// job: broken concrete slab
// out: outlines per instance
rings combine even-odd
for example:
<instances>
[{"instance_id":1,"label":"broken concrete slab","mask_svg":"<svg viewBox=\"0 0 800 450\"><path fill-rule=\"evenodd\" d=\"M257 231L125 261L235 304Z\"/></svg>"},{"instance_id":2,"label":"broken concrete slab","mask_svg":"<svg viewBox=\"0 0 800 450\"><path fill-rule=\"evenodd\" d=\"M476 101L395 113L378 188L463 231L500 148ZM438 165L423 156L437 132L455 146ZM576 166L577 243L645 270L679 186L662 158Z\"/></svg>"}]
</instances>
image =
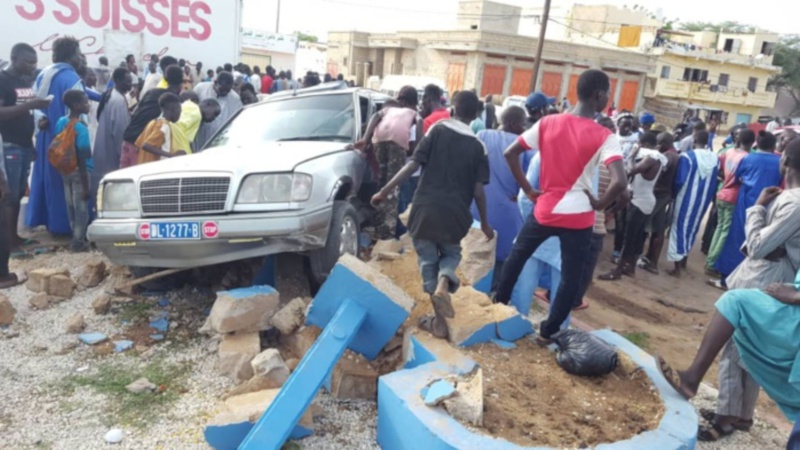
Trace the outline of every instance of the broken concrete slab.
<instances>
[{"instance_id":1,"label":"broken concrete slab","mask_svg":"<svg viewBox=\"0 0 800 450\"><path fill-rule=\"evenodd\" d=\"M223 410L209 421L204 431L204 435L208 444L216 450L236 450L252 428L254 423L258 420L269 407L280 391L279 389L271 389L230 397L225 401ZM313 433L313 426L312 413L308 409L288 435L290 439L300 439Z\"/></svg>"},{"instance_id":2,"label":"broken concrete slab","mask_svg":"<svg viewBox=\"0 0 800 450\"><path fill-rule=\"evenodd\" d=\"M259 332L248 332L246 333L229 334L224 336L220 344L218 353L219 357L217 365L219 372L237 382L243 382L249 379L253 376L253 369L251 365L252 359L261 352L260 339Z\"/></svg>"},{"instance_id":3,"label":"broken concrete slab","mask_svg":"<svg viewBox=\"0 0 800 450\"><path fill-rule=\"evenodd\" d=\"M295 298L274 314L271 320L271 324L276 328L284 335L289 335L301 327L305 320L305 313L307 306L303 299L299 298Z\"/></svg>"},{"instance_id":4,"label":"broken concrete slab","mask_svg":"<svg viewBox=\"0 0 800 450\"><path fill-rule=\"evenodd\" d=\"M63 298L71 298L75 291L76 285L74 281L68 276L59 274L50 277L47 281L47 293L50 295Z\"/></svg>"},{"instance_id":5,"label":"broken concrete slab","mask_svg":"<svg viewBox=\"0 0 800 450\"><path fill-rule=\"evenodd\" d=\"M483 378L482 369L478 368L472 376L464 376L456 382L455 390L459 394L443 401L445 408L451 416L463 423L467 423L476 426L483 426L483 420L484 403L483 398Z\"/></svg>"},{"instance_id":6,"label":"broken concrete slab","mask_svg":"<svg viewBox=\"0 0 800 450\"><path fill-rule=\"evenodd\" d=\"M322 330L318 326L309 325L301 328L296 332L287 336L281 336L281 341L285 348L290 351L293 355L301 360L313 345L321 334Z\"/></svg>"},{"instance_id":7,"label":"broken concrete slab","mask_svg":"<svg viewBox=\"0 0 800 450\"><path fill-rule=\"evenodd\" d=\"M95 314L100 315L104 315L109 313L112 303L111 296L103 294L93 300L92 305Z\"/></svg>"},{"instance_id":8,"label":"broken concrete slab","mask_svg":"<svg viewBox=\"0 0 800 450\"><path fill-rule=\"evenodd\" d=\"M84 288L92 288L100 285L105 278L106 274L106 264L101 260L94 260L87 263L82 271L76 278L77 284Z\"/></svg>"},{"instance_id":9,"label":"broken concrete slab","mask_svg":"<svg viewBox=\"0 0 800 450\"><path fill-rule=\"evenodd\" d=\"M153 393L158 387L146 378L140 378L126 386L126 390L131 393L138 394Z\"/></svg>"},{"instance_id":10,"label":"broken concrete slab","mask_svg":"<svg viewBox=\"0 0 800 450\"><path fill-rule=\"evenodd\" d=\"M462 258L458 270L466 284L470 285L483 292L488 292L481 286L488 277L490 285L495 262L496 244L496 237L490 241L487 241L485 236L478 226L473 225L466 236L461 240L462 254Z\"/></svg>"},{"instance_id":11,"label":"broken concrete slab","mask_svg":"<svg viewBox=\"0 0 800 450\"><path fill-rule=\"evenodd\" d=\"M67 333L76 334L81 333L85 329L86 325L83 315L79 313L76 313L68 319L67 324Z\"/></svg>"},{"instance_id":12,"label":"broken concrete slab","mask_svg":"<svg viewBox=\"0 0 800 450\"><path fill-rule=\"evenodd\" d=\"M203 328L222 334L236 332L248 332L265 330L269 327L270 321L279 307L279 294L275 289L269 286L254 286L252 287L219 292L206 323Z\"/></svg>"},{"instance_id":13,"label":"broken concrete slab","mask_svg":"<svg viewBox=\"0 0 800 450\"><path fill-rule=\"evenodd\" d=\"M326 387L333 397L342 400L362 399L371 400L377 399L377 382L379 374L369 363L363 356L349 350L348 349L333 369L329 382L326 383Z\"/></svg>"},{"instance_id":14,"label":"broken concrete slab","mask_svg":"<svg viewBox=\"0 0 800 450\"><path fill-rule=\"evenodd\" d=\"M4 295L0 294L0 326L6 326L12 324L14 320L16 314L16 310L8 298Z\"/></svg>"},{"instance_id":15,"label":"broken concrete slab","mask_svg":"<svg viewBox=\"0 0 800 450\"><path fill-rule=\"evenodd\" d=\"M271 348L260 353L250 362L255 376L271 379L276 385L272 387L279 387L283 385L290 375L290 371L277 349Z\"/></svg>"},{"instance_id":16,"label":"broken concrete slab","mask_svg":"<svg viewBox=\"0 0 800 450\"><path fill-rule=\"evenodd\" d=\"M49 295L45 292L41 292L36 294L29 298L29 302L30 306L38 310L46 310L52 306L67 300L64 298Z\"/></svg>"},{"instance_id":17,"label":"broken concrete slab","mask_svg":"<svg viewBox=\"0 0 800 450\"><path fill-rule=\"evenodd\" d=\"M450 342L460 346L468 346L480 343L485 343L497 338L509 341L513 341L533 332L532 324L520 316L515 308L501 304L492 304L488 296L469 286L464 286L451 296L455 317L446 320ZM503 331L500 337L498 331Z\"/></svg>"},{"instance_id":18,"label":"broken concrete slab","mask_svg":"<svg viewBox=\"0 0 800 450\"><path fill-rule=\"evenodd\" d=\"M113 341L114 347L114 351L117 353L121 353L130 349L134 347L134 342L130 340L121 340L117 341Z\"/></svg>"},{"instance_id":19,"label":"broken concrete slab","mask_svg":"<svg viewBox=\"0 0 800 450\"><path fill-rule=\"evenodd\" d=\"M85 344L90 345L95 345L107 341L108 337L104 334L96 332L92 332L90 333L85 333L79 334L78 339Z\"/></svg>"},{"instance_id":20,"label":"broken concrete slab","mask_svg":"<svg viewBox=\"0 0 800 450\"><path fill-rule=\"evenodd\" d=\"M51 269L46 268L44 269L35 269L28 273L28 281L26 282L26 286L30 291L38 293L43 292L47 292L48 288L49 280L52 276L60 275L68 277L71 276L69 270L65 268Z\"/></svg>"},{"instance_id":21,"label":"broken concrete slab","mask_svg":"<svg viewBox=\"0 0 800 450\"><path fill-rule=\"evenodd\" d=\"M402 224L406 227L408 227L412 206L412 204L409 204L407 208L403 213L399 214L398 218Z\"/></svg>"},{"instance_id":22,"label":"broken concrete slab","mask_svg":"<svg viewBox=\"0 0 800 450\"><path fill-rule=\"evenodd\" d=\"M453 382L443 379L435 381L427 386L422 390L421 395L425 404L432 407L437 406L441 403L459 394L458 393Z\"/></svg>"}]
</instances>

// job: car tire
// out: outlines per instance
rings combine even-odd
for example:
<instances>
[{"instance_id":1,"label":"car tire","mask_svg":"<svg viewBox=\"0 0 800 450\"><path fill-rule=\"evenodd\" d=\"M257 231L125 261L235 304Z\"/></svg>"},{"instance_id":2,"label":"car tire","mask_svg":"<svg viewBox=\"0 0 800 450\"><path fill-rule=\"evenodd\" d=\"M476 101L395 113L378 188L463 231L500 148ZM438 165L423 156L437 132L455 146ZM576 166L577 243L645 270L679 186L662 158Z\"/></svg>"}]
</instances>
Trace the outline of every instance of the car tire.
<instances>
[{"instance_id":1,"label":"car tire","mask_svg":"<svg viewBox=\"0 0 800 450\"><path fill-rule=\"evenodd\" d=\"M146 291L163 292L181 288L187 282L190 272L181 272L137 285ZM163 269L149 267L129 266L128 268L133 278L136 279L162 271Z\"/></svg>"},{"instance_id":2,"label":"car tire","mask_svg":"<svg viewBox=\"0 0 800 450\"><path fill-rule=\"evenodd\" d=\"M339 259L345 252L357 256L359 245L360 229L357 211L352 204L346 201L334 201L330 227L325 247L314 251L309 254L309 274L312 285L320 286L324 282Z\"/></svg>"}]
</instances>

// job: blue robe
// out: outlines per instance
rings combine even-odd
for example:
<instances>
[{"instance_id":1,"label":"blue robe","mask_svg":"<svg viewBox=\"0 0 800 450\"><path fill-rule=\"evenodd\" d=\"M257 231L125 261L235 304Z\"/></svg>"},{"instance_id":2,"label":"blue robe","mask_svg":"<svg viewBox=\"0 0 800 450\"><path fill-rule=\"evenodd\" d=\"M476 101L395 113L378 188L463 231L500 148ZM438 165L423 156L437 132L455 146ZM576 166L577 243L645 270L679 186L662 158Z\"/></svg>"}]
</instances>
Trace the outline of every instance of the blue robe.
<instances>
[{"instance_id":1,"label":"blue robe","mask_svg":"<svg viewBox=\"0 0 800 450\"><path fill-rule=\"evenodd\" d=\"M30 227L45 226L50 233L55 234L67 235L71 234L71 228L67 217L66 202L62 177L58 171L50 165L47 156L47 152L52 141L56 134L56 123L63 117L68 114L68 109L63 101L63 96L66 91L73 89L86 90L92 100L99 101L99 96L95 93L91 94L85 88L80 78L72 66L62 63L57 63L42 70L34 85L34 90L39 97L53 96L50 107L44 112L49 121L48 130L36 132L36 160L33 166L30 188L30 195L26 215L26 225ZM46 92L39 92L46 77L51 71L55 73Z\"/></svg>"},{"instance_id":2,"label":"blue robe","mask_svg":"<svg viewBox=\"0 0 800 450\"><path fill-rule=\"evenodd\" d=\"M746 212L748 208L753 207L764 188L781 185L780 162L780 156L771 153L755 152L743 158L736 170L735 175L741 185L729 233L715 267L725 278L746 258L740 250L746 239L745 232Z\"/></svg>"},{"instance_id":3,"label":"blue robe","mask_svg":"<svg viewBox=\"0 0 800 450\"><path fill-rule=\"evenodd\" d=\"M703 149L697 149L680 154L674 185L674 189L677 194L675 201L673 220L670 230L670 238L668 250L668 261L677 262L682 260L689 255L698 233L700 225L710 204L714 199L718 183L717 178L719 166L718 158L713 152Z\"/></svg>"},{"instance_id":4,"label":"blue robe","mask_svg":"<svg viewBox=\"0 0 800 450\"><path fill-rule=\"evenodd\" d=\"M485 145L489 162L490 172L490 183L485 186L488 222L497 233L497 240L496 259L504 262L510 253L513 243L522 227L523 221L516 199L519 187L510 170L503 154L504 150L519 137L514 134L497 130L483 130L476 135ZM480 220L477 207L473 201L472 213L474 220Z\"/></svg>"}]
</instances>

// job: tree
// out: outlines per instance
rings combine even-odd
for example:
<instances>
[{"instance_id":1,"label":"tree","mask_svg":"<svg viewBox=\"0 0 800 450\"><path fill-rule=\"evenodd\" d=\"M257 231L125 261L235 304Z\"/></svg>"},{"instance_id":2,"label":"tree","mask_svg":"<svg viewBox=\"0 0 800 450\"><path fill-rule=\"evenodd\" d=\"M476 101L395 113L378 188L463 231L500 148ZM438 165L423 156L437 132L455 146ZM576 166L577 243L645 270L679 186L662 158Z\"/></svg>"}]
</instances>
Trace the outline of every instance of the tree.
<instances>
[{"instance_id":1,"label":"tree","mask_svg":"<svg viewBox=\"0 0 800 450\"><path fill-rule=\"evenodd\" d=\"M298 41L304 41L308 42L317 43L318 41L318 37L314 35L298 32Z\"/></svg>"},{"instance_id":2,"label":"tree","mask_svg":"<svg viewBox=\"0 0 800 450\"><path fill-rule=\"evenodd\" d=\"M778 91L787 93L794 101L794 106L790 115L794 116L800 113L800 35L789 35L783 37L776 46L773 60L773 64L782 68L782 73L770 80L769 85Z\"/></svg>"},{"instance_id":3,"label":"tree","mask_svg":"<svg viewBox=\"0 0 800 450\"><path fill-rule=\"evenodd\" d=\"M727 21L718 23L699 21L694 22L686 22L680 24L680 29L686 31L694 32L705 31L712 31L717 33L717 34L725 32L730 33L753 33L757 28L751 25L744 24L734 21Z\"/></svg>"}]
</instances>

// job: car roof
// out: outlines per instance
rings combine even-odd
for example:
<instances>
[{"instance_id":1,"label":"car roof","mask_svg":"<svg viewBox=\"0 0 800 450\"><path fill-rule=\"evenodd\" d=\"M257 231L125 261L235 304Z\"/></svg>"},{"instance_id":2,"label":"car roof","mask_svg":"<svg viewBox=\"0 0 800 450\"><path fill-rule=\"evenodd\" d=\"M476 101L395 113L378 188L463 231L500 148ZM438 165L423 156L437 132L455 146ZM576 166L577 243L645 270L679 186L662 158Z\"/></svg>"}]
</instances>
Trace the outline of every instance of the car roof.
<instances>
[{"instance_id":1,"label":"car roof","mask_svg":"<svg viewBox=\"0 0 800 450\"><path fill-rule=\"evenodd\" d=\"M335 81L333 82L323 83L313 87L282 91L271 95L264 100L266 102L273 100L278 100L297 97L302 97L322 95L333 95L345 93L354 93L367 92L374 96L392 98L385 94L375 90L359 87L349 87L344 81Z\"/></svg>"}]
</instances>

